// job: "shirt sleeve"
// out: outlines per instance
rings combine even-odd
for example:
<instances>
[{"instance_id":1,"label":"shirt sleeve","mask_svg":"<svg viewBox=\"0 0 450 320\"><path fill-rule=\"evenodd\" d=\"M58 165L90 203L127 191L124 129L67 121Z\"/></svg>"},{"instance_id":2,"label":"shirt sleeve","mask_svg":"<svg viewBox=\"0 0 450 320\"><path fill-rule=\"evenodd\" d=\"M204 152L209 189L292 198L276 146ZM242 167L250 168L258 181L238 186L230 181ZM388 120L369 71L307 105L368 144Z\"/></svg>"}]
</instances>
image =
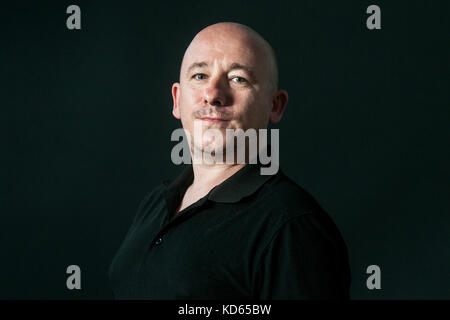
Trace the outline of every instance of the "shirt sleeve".
<instances>
[{"instance_id":1,"label":"shirt sleeve","mask_svg":"<svg viewBox=\"0 0 450 320\"><path fill-rule=\"evenodd\" d=\"M350 270L349 266L347 248L343 239L335 224L325 212L319 211L296 216L289 219L278 229L265 249L257 269L254 294L258 299L314 299L318 300L327 299L349 299L350 280Z\"/></svg>"}]
</instances>

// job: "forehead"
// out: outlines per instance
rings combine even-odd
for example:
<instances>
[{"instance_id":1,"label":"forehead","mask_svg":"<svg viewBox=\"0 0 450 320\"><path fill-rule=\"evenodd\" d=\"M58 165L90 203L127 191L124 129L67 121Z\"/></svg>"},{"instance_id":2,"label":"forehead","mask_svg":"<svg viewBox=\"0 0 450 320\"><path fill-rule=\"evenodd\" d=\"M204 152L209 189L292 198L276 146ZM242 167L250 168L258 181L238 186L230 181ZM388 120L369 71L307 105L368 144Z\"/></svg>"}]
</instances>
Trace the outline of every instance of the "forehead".
<instances>
[{"instance_id":1,"label":"forehead","mask_svg":"<svg viewBox=\"0 0 450 320\"><path fill-rule=\"evenodd\" d=\"M228 35L217 34L195 38L186 51L183 61L181 73L186 72L193 63L206 62L208 66L210 66L218 63L222 67L226 67L236 63L247 66L257 73L257 66L261 65L262 59L264 55L263 48L254 40L247 36L237 36L233 37Z\"/></svg>"}]
</instances>

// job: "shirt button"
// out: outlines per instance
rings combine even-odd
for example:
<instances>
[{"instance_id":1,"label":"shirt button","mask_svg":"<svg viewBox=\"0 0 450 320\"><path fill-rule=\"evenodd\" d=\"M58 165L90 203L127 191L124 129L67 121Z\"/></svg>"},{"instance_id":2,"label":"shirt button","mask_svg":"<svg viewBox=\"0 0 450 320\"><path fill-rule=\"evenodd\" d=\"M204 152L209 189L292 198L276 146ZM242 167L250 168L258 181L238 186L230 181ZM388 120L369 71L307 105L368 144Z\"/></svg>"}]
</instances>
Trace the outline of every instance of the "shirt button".
<instances>
[{"instance_id":1,"label":"shirt button","mask_svg":"<svg viewBox=\"0 0 450 320\"><path fill-rule=\"evenodd\" d=\"M162 238L158 238L155 242L155 245L159 245L162 241Z\"/></svg>"}]
</instances>

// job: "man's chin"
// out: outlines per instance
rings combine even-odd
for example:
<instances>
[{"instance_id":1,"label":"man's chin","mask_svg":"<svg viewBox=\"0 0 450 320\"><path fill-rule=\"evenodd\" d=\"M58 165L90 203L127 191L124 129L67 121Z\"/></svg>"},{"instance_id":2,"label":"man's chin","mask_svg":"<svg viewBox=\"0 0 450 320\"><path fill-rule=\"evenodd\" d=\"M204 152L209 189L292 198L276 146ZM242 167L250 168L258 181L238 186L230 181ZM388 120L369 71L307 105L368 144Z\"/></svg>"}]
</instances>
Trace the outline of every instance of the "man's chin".
<instances>
[{"instance_id":1,"label":"man's chin","mask_svg":"<svg viewBox=\"0 0 450 320\"><path fill-rule=\"evenodd\" d=\"M211 160L207 162L210 162L212 161L217 162L222 162L222 164L225 160L224 155L226 155L226 145L224 144L220 145L216 145L208 144L210 145L194 146L193 150L194 156L194 157L198 159L199 160L203 159L204 160Z\"/></svg>"}]
</instances>

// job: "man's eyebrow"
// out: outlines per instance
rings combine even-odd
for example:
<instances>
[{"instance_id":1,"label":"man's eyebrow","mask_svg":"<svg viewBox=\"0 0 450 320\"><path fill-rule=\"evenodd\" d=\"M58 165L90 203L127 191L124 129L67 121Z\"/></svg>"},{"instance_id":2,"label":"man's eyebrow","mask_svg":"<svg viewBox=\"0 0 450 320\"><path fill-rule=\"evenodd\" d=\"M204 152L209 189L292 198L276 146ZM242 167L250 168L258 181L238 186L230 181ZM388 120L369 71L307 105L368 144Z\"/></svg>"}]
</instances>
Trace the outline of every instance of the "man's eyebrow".
<instances>
[{"instance_id":1,"label":"man's eyebrow","mask_svg":"<svg viewBox=\"0 0 450 320\"><path fill-rule=\"evenodd\" d=\"M243 70L247 72L251 78L255 79L254 73L252 71L249 66L238 64L240 63L233 63L230 67L229 71L236 70Z\"/></svg>"},{"instance_id":2,"label":"man's eyebrow","mask_svg":"<svg viewBox=\"0 0 450 320\"><path fill-rule=\"evenodd\" d=\"M229 71L236 70L243 70L248 73L251 78L255 80L255 76L251 69L248 66L237 63L232 63L229 69ZM189 74L193 69L207 67L208 65L208 63L203 61L201 62L195 62L190 65L187 71L187 74Z\"/></svg>"},{"instance_id":3,"label":"man's eyebrow","mask_svg":"<svg viewBox=\"0 0 450 320\"><path fill-rule=\"evenodd\" d=\"M194 62L194 63L190 65L187 71L187 74L189 74L192 70L196 68L200 68L208 66L209 65L205 62Z\"/></svg>"}]
</instances>

